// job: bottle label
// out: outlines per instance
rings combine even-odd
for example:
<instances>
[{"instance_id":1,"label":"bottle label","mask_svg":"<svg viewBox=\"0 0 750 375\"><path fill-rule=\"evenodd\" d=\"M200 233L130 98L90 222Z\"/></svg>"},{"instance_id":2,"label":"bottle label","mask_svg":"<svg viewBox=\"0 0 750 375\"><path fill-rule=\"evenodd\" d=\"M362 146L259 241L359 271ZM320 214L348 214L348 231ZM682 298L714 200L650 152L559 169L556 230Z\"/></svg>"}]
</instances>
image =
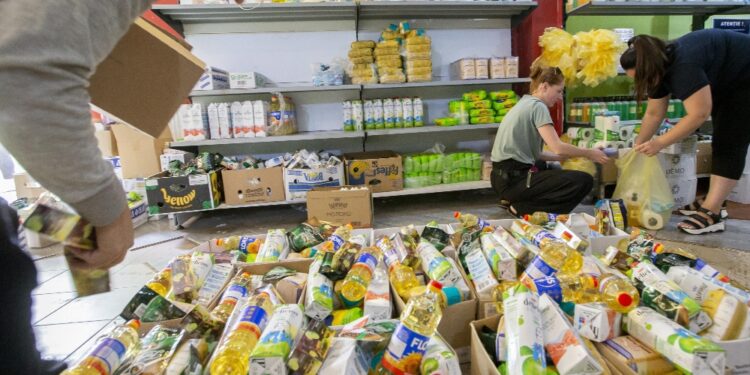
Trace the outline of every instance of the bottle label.
<instances>
[{"instance_id":1,"label":"bottle label","mask_svg":"<svg viewBox=\"0 0 750 375\"><path fill-rule=\"evenodd\" d=\"M548 276L553 276L556 270L548 264L537 254L526 269L525 273L529 278L534 279L539 279L544 278Z\"/></svg>"},{"instance_id":2,"label":"bottle label","mask_svg":"<svg viewBox=\"0 0 750 375\"><path fill-rule=\"evenodd\" d=\"M94 367L95 367L96 362L101 361L107 371L102 374L111 374L120 366L122 358L125 355L126 349L123 343L113 338L103 338L91 353L85 361Z\"/></svg>"},{"instance_id":3,"label":"bottle label","mask_svg":"<svg viewBox=\"0 0 750 375\"><path fill-rule=\"evenodd\" d=\"M563 301L562 294L562 289L557 278L553 276L547 276L549 277L538 278L533 280L539 295L545 294L549 295L552 299L558 303L560 303Z\"/></svg>"},{"instance_id":4,"label":"bottle label","mask_svg":"<svg viewBox=\"0 0 750 375\"><path fill-rule=\"evenodd\" d=\"M390 267L400 260L398 258L398 254L396 251L395 247L385 236L376 242L376 246L380 249L383 254L384 259L386 266L390 268Z\"/></svg>"},{"instance_id":5,"label":"bottle label","mask_svg":"<svg viewBox=\"0 0 750 375\"><path fill-rule=\"evenodd\" d=\"M252 243L254 243L258 240L254 237L241 236L238 247L240 251L244 254L248 254L248 249Z\"/></svg>"},{"instance_id":6,"label":"bottle label","mask_svg":"<svg viewBox=\"0 0 750 375\"><path fill-rule=\"evenodd\" d=\"M329 238L333 245L333 250L336 251L340 249L345 243L346 241L341 237L337 235L331 235Z\"/></svg>"},{"instance_id":7,"label":"bottle label","mask_svg":"<svg viewBox=\"0 0 750 375\"><path fill-rule=\"evenodd\" d=\"M547 231L542 230L537 233L533 238L533 242L537 247L541 247L541 243L542 245L544 239L556 240L556 239L552 234Z\"/></svg>"},{"instance_id":8,"label":"bottle label","mask_svg":"<svg viewBox=\"0 0 750 375\"><path fill-rule=\"evenodd\" d=\"M486 220L479 218L478 217L478 221L477 226L480 230L490 226L489 222L486 221Z\"/></svg>"},{"instance_id":9,"label":"bottle label","mask_svg":"<svg viewBox=\"0 0 750 375\"><path fill-rule=\"evenodd\" d=\"M422 357L426 351L430 338L420 334L410 329L403 324L399 324L394 333L387 348L387 354L385 359L389 364L402 371L405 371L412 366L416 366L415 369L419 366Z\"/></svg>"},{"instance_id":10,"label":"bottle label","mask_svg":"<svg viewBox=\"0 0 750 375\"><path fill-rule=\"evenodd\" d=\"M695 266L694 268L698 271L710 277L716 277L719 273L719 271L714 268L703 261L703 260L699 258L697 259L696 260Z\"/></svg>"},{"instance_id":11,"label":"bottle label","mask_svg":"<svg viewBox=\"0 0 750 375\"><path fill-rule=\"evenodd\" d=\"M364 253L358 258L357 263L368 268L371 274L373 273L378 262L376 257L371 254L367 253Z\"/></svg>"},{"instance_id":12,"label":"bottle label","mask_svg":"<svg viewBox=\"0 0 750 375\"><path fill-rule=\"evenodd\" d=\"M247 288L242 285L234 284L230 286L224 294L222 298L221 304L228 302L236 303L239 299L245 297L247 294Z\"/></svg>"},{"instance_id":13,"label":"bottle label","mask_svg":"<svg viewBox=\"0 0 750 375\"><path fill-rule=\"evenodd\" d=\"M268 314L261 306L252 305L246 307L242 312L239 320L236 325L236 330L245 330L253 333L258 339L268 322Z\"/></svg>"}]
</instances>

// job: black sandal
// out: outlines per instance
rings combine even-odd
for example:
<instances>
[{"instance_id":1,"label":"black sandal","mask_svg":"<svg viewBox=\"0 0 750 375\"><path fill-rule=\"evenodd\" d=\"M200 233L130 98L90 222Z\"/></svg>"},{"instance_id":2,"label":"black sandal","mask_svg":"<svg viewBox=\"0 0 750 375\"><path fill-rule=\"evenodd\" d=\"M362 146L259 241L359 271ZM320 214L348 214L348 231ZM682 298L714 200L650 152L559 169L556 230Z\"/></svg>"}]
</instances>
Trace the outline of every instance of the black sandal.
<instances>
[{"instance_id":1,"label":"black sandal","mask_svg":"<svg viewBox=\"0 0 750 375\"><path fill-rule=\"evenodd\" d=\"M689 215L689 217L678 224L678 229L686 233L696 235L708 233L721 232L725 231L725 223L719 214L716 214L700 206L693 215Z\"/></svg>"},{"instance_id":2,"label":"black sandal","mask_svg":"<svg viewBox=\"0 0 750 375\"><path fill-rule=\"evenodd\" d=\"M703 205L703 200L696 199L692 204L686 205L676 211L681 215L686 216L691 216L697 213L699 208ZM728 217L727 207L727 203L728 202L724 201L720 209L720 215L722 219L727 219Z\"/></svg>"},{"instance_id":3,"label":"black sandal","mask_svg":"<svg viewBox=\"0 0 750 375\"><path fill-rule=\"evenodd\" d=\"M509 204L506 209L509 214L515 218L521 218L523 217L519 215L517 210L511 205Z\"/></svg>"}]
</instances>

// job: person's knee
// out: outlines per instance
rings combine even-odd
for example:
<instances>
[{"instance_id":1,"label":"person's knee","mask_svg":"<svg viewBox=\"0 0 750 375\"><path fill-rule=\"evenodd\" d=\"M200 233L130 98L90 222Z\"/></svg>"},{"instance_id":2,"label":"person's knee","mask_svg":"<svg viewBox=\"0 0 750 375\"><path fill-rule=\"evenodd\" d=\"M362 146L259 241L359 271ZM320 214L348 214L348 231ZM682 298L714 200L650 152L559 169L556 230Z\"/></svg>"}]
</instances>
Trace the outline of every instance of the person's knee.
<instances>
[{"instance_id":1,"label":"person's knee","mask_svg":"<svg viewBox=\"0 0 750 375\"><path fill-rule=\"evenodd\" d=\"M737 180L740 178L744 170L746 157L748 150L747 145L739 145L713 142L712 149L712 168L711 173L722 177Z\"/></svg>"},{"instance_id":2,"label":"person's knee","mask_svg":"<svg viewBox=\"0 0 750 375\"><path fill-rule=\"evenodd\" d=\"M594 180L592 176L586 172L576 171L566 171L565 177L570 187L573 188L572 190L576 192L576 196L584 196L589 193L592 189L594 184Z\"/></svg>"}]
</instances>

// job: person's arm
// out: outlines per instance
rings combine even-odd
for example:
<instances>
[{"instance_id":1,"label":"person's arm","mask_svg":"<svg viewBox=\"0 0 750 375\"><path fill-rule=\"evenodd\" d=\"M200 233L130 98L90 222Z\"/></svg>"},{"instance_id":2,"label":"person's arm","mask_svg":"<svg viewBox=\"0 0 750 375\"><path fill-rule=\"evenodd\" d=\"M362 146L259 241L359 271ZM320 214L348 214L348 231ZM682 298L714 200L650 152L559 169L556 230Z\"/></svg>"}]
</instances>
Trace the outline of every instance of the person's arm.
<instances>
[{"instance_id":1,"label":"person's arm","mask_svg":"<svg viewBox=\"0 0 750 375\"><path fill-rule=\"evenodd\" d=\"M636 151L641 152L649 156L655 155L663 148L680 141L686 137L692 134L705 123L711 113L712 107L712 99L710 86L707 85L695 92L684 101L686 114L674 127L664 134L660 136L640 144L635 147Z\"/></svg>"},{"instance_id":2,"label":"person's arm","mask_svg":"<svg viewBox=\"0 0 750 375\"><path fill-rule=\"evenodd\" d=\"M607 162L608 158L604 152L598 149L585 149L574 146L561 141L551 123L537 128L545 143L553 153L563 157L563 158L576 157L584 157L598 163L603 164Z\"/></svg>"},{"instance_id":3,"label":"person's arm","mask_svg":"<svg viewBox=\"0 0 750 375\"><path fill-rule=\"evenodd\" d=\"M555 162L562 162L566 160L567 158L563 156L551 152L545 151L543 151L540 155L539 159L542 161Z\"/></svg>"},{"instance_id":4,"label":"person's arm","mask_svg":"<svg viewBox=\"0 0 750 375\"><path fill-rule=\"evenodd\" d=\"M654 99L649 98L647 104L647 108L643 118L642 117L641 129L635 141L636 146L651 140L658 130L666 115L669 101L669 96L665 96L665 97Z\"/></svg>"}]
</instances>

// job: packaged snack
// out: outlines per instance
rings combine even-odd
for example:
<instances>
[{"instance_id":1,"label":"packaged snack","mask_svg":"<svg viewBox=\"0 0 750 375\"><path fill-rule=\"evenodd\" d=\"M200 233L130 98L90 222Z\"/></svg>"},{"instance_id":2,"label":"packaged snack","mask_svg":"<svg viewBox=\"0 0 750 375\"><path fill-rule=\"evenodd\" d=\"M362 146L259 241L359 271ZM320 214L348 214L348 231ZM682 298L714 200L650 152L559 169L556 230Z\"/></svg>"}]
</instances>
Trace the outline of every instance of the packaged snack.
<instances>
[{"instance_id":1,"label":"packaged snack","mask_svg":"<svg viewBox=\"0 0 750 375\"><path fill-rule=\"evenodd\" d=\"M647 307L639 307L628 313L624 326L630 335L650 348L655 350L663 355L673 363L677 368L686 373L695 375L704 374L723 374L725 367L725 352L720 346L689 331L657 312Z\"/></svg>"},{"instance_id":2,"label":"packaged snack","mask_svg":"<svg viewBox=\"0 0 750 375\"><path fill-rule=\"evenodd\" d=\"M365 40L361 41L356 41L351 43L351 49L369 48L371 49L375 47L376 46L376 42L371 40Z\"/></svg>"},{"instance_id":3,"label":"packaged snack","mask_svg":"<svg viewBox=\"0 0 750 375\"><path fill-rule=\"evenodd\" d=\"M482 101L486 99L488 95L486 90L473 90L475 91L468 92L463 94L462 99L463 101L467 102L471 102ZM484 107L476 107L479 108L491 108L488 106ZM473 108L469 108L467 109L471 109Z\"/></svg>"},{"instance_id":4,"label":"packaged snack","mask_svg":"<svg viewBox=\"0 0 750 375\"><path fill-rule=\"evenodd\" d=\"M648 261L644 260L636 265L633 269L632 280L640 292L643 305L650 307L660 312L666 316L684 326L688 326L689 322L701 312L701 308L699 303L687 295L676 283L671 280L661 271ZM704 327L697 328L697 331L707 328L710 323Z\"/></svg>"},{"instance_id":5,"label":"packaged snack","mask_svg":"<svg viewBox=\"0 0 750 375\"><path fill-rule=\"evenodd\" d=\"M427 74L409 75L408 78L408 82L428 82L432 80L432 74L430 73L431 74Z\"/></svg>"},{"instance_id":6,"label":"packaged snack","mask_svg":"<svg viewBox=\"0 0 750 375\"><path fill-rule=\"evenodd\" d=\"M295 304L289 305L280 305L275 308L272 316L267 326L250 356L250 372L254 374L288 374L288 369L286 363L292 347L296 341L298 333L304 322L304 316L299 306Z\"/></svg>"},{"instance_id":7,"label":"packaged snack","mask_svg":"<svg viewBox=\"0 0 750 375\"><path fill-rule=\"evenodd\" d=\"M310 319L307 324L304 331L295 345L287 363L291 375L313 375L318 374L328 353L334 335L333 331L329 329L325 322L318 320Z\"/></svg>"},{"instance_id":8,"label":"packaged snack","mask_svg":"<svg viewBox=\"0 0 750 375\"><path fill-rule=\"evenodd\" d=\"M469 110L474 109L488 109L492 108L492 102L489 100L480 100L476 101L471 101L467 103L467 107Z\"/></svg>"},{"instance_id":9,"label":"packaged snack","mask_svg":"<svg viewBox=\"0 0 750 375\"><path fill-rule=\"evenodd\" d=\"M181 318L185 316L185 312L149 288L144 286L132 298L120 314L122 318L127 320L138 319L145 323L146 322L160 321Z\"/></svg>"},{"instance_id":10,"label":"packaged snack","mask_svg":"<svg viewBox=\"0 0 750 375\"><path fill-rule=\"evenodd\" d=\"M354 307L349 309L343 310L333 310L332 315L331 326L343 326L348 324L359 319L363 316L363 312L362 308L358 307Z\"/></svg>"},{"instance_id":11,"label":"packaged snack","mask_svg":"<svg viewBox=\"0 0 750 375\"><path fill-rule=\"evenodd\" d=\"M560 375L573 374L601 374L603 370L601 366L571 325L567 317L549 295L545 294L540 297L539 306L541 310L544 341L546 352L550 357Z\"/></svg>"},{"instance_id":12,"label":"packaged snack","mask_svg":"<svg viewBox=\"0 0 750 375\"><path fill-rule=\"evenodd\" d=\"M192 303L193 299L197 296L197 278L191 267L190 255L184 255L174 258L171 263L172 273L172 288L170 292L174 299L179 302Z\"/></svg>"},{"instance_id":13,"label":"packaged snack","mask_svg":"<svg viewBox=\"0 0 750 375\"><path fill-rule=\"evenodd\" d=\"M406 71L409 76L420 76L431 75L432 73L432 68L430 67L417 67L415 68L408 68Z\"/></svg>"},{"instance_id":14,"label":"packaged snack","mask_svg":"<svg viewBox=\"0 0 750 375\"><path fill-rule=\"evenodd\" d=\"M429 45L431 44L431 40L428 36L422 35L414 35L416 36L411 36L406 38L405 43L406 46L413 45Z\"/></svg>"},{"instance_id":15,"label":"packaged snack","mask_svg":"<svg viewBox=\"0 0 750 375\"><path fill-rule=\"evenodd\" d=\"M356 49L351 49L348 54L349 59L350 58L355 58L372 56L373 54L373 50L369 48L358 48Z\"/></svg>"},{"instance_id":16,"label":"packaged snack","mask_svg":"<svg viewBox=\"0 0 750 375\"><path fill-rule=\"evenodd\" d=\"M374 58L371 56L366 56L362 57L350 58L350 62L353 64L370 64L374 62Z\"/></svg>"},{"instance_id":17,"label":"packaged snack","mask_svg":"<svg viewBox=\"0 0 750 375\"><path fill-rule=\"evenodd\" d=\"M432 59L431 52L427 51L429 52L407 52L404 57L408 60L428 60Z\"/></svg>"},{"instance_id":18,"label":"packaged snack","mask_svg":"<svg viewBox=\"0 0 750 375\"><path fill-rule=\"evenodd\" d=\"M400 52L398 47L388 47L384 48L378 47L374 50L374 54L376 58L384 57L389 56L398 56L400 59Z\"/></svg>"},{"instance_id":19,"label":"packaged snack","mask_svg":"<svg viewBox=\"0 0 750 375\"><path fill-rule=\"evenodd\" d=\"M282 229L272 229L267 232L265 241L259 251L255 262L274 262L285 259L288 255L289 251L289 245L286 234L286 230Z\"/></svg>"},{"instance_id":20,"label":"packaged snack","mask_svg":"<svg viewBox=\"0 0 750 375\"><path fill-rule=\"evenodd\" d=\"M377 43L377 47L380 48L398 48L400 47L400 43L396 40L384 40Z\"/></svg>"},{"instance_id":21,"label":"packaged snack","mask_svg":"<svg viewBox=\"0 0 750 375\"><path fill-rule=\"evenodd\" d=\"M411 59L413 60L407 60L406 65L406 67L408 70L420 68L432 68L432 61L430 60L417 60Z\"/></svg>"},{"instance_id":22,"label":"packaged snack","mask_svg":"<svg viewBox=\"0 0 750 375\"><path fill-rule=\"evenodd\" d=\"M431 47L430 44L407 44L405 47L406 52L409 53L409 52L416 53L426 53L431 51Z\"/></svg>"},{"instance_id":23,"label":"packaged snack","mask_svg":"<svg viewBox=\"0 0 750 375\"><path fill-rule=\"evenodd\" d=\"M487 117L494 116L496 112L492 109L470 109L469 113L471 117Z\"/></svg>"},{"instance_id":24,"label":"packaged snack","mask_svg":"<svg viewBox=\"0 0 750 375\"><path fill-rule=\"evenodd\" d=\"M482 117L470 117L470 124L474 125L475 124L490 124L494 122L494 117L490 116L484 116Z\"/></svg>"},{"instance_id":25,"label":"packaged snack","mask_svg":"<svg viewBox=\"0 0 750 375\"><path fill-rule=\"evenodd\" d=\"M141 348L132 360L128 361L126 365L118 369L118 374L162 374L169 364L169 362L183 336L184 332L178 329L167 328L160 325L156 325L151 329L141 341Z\"/></svg>"},{"instance_id":26,"label":"packaged snack","mask_svg":"<svg viewBox=\"0 0 750 375\"><path fill-rule=\"evenodd\" d=\"M291 250L295 252L300 252L305 249L320 244L325 240L319 228L316 227L305 222L295 227L287 233L288 241ZM344 102L349 103L350 115L352 114L351 109L351 102ZM353 131L353 118L351 124Z\"/></svg>"},{"instance_id":27,"label":"packaged snack","mask_svg":"<svg viewBox=\"0 0 750 375\"><path fill-rule=\"evenodd\" d=\"M537 295L521 284L503 293L505 317L505 329L507 350L508 356L507 360L508 374L546 374L546 358L544 344L543 324L539 308Z\"/></svg>"},{"instance_id":28,"label":"packaged snack","mask_svg":"<svg viewBox=\"0 0 750 375\"><path fill-rule=\"evenodd\" d=\"M403 69L401 68L393 67L395 68L385 67L381 67L383 68L379 68L379 73L381 76L394 75L398 75L403 74Z\"/></svg>"},{"instance_id":29,"label":"packaged snack","mask_svg":"<svg viewBox=\"0 0 750 375\"><path fill-rule=\"evenodd\" d=\"M388 84L403 83L406 81L406 76L402 73L400 74L392 74L388 75L380 76L380 83Z\"/></svg>"},{"instance_id":30,"label":"packaged snack","mask_svg":"<svg viewBox=\"0 0 750 375\"><path fill-rule=\"evenodd\" d=\"M392 58L391 57L385 58L387 57L383 57L378 59L376 65L378 69L383 68L401 68L403 65L402 61L400 57L396 57Z\"/></svg>"}]
</instances>

